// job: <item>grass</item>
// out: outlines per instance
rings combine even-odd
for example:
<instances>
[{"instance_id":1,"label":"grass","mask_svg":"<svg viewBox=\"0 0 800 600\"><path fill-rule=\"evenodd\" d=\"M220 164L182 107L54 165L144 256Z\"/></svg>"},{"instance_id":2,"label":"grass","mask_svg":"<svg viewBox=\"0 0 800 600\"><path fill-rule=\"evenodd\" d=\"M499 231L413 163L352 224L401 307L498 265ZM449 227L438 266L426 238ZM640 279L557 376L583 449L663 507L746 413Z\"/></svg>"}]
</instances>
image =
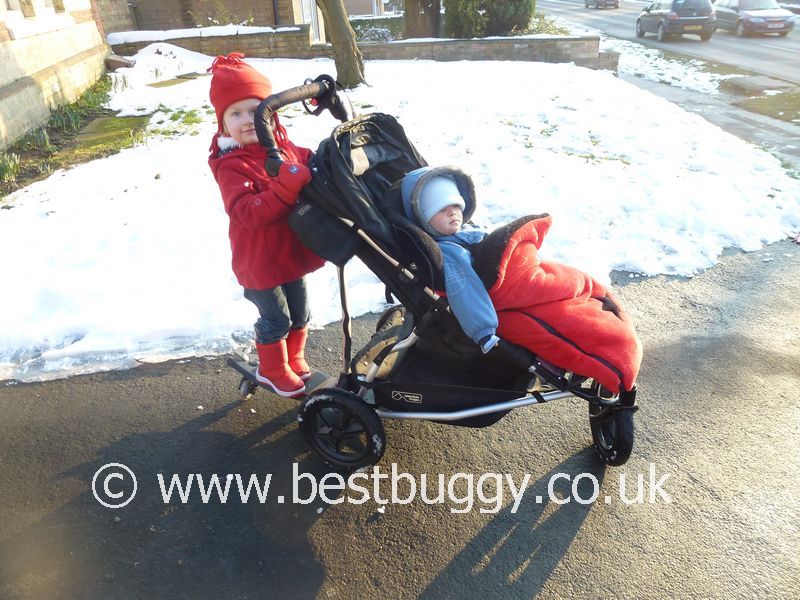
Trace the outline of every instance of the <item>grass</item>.
<instances>
[{"instance_id":1,"label":"grass","mask_svg":"<svg viewBox=\"0 0 800 600\"><path fill-rule=\"evenodd\" d=\"M115 137L110 137L98 143L80 144L78 134L85 126L97 118L115 114L104 107L112 84L110 78L104 77L88 90L75 102L59 107L53 111L49 120L42 126L28 133L0 154L0 201L9 194L49 175L53 171L114 154L124 148L130 147L142 141L141 134L125 132Z\"/></svg>"},{"instance_id":2,"label":"grass","mask_svg":"<svg viewBox=\"0 0 800 600\"><path fill-rule=\"evenodd\" d=\"M744 108L749 111L764 115L791 123L800 124L800 92L789 92L771 95L754 97L734 102L735 105Z\"/></svg>"}]
</instances>

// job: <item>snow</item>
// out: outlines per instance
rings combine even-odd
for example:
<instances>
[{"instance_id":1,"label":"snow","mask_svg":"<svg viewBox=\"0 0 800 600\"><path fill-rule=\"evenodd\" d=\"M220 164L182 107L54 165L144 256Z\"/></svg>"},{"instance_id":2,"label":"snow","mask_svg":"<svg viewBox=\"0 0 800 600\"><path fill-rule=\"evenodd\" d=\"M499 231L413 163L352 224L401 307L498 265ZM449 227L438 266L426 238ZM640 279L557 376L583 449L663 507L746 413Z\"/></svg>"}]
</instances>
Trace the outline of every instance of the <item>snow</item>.
<instances>
[{"instance_id":1,"label":"snow","mask_svg":"<svg viewBox=\"0 0 800 600\"><path fill-rule=\"evenodd\" d=\"M666 274L690 276L714 265L726 246L751 252L800 230L800 183L787 175L776 158L668 102L606 73L563 64L495 62L367 61L367 85L349 94L357 110L364 105L396 116L429 164L457 164L475 177L479 206L474 221L489 228L524 214L550 212L555 223L542 248L542 257L569 263L607 282L613 269L648 276ZM110 157L63 170L6 198L10 210L0 210L0 253L4 258L3 292L0 297L0 379L43 380L173 358L219 354L250 343L256 310L243 296L230 268L227 220L217 187L206 164L208 146L216 127L208 101L209 76L202 76L174 86L154 88L145 84L192 71L204 74L213 58L158 42L137 53L135 67L117 72L110 107L124 114L154 113L146 143ZM276 91L304 83L305 78L336 71L330 59L249 61L272 79ZM309 276L311 304L316 327L340 319L335 268L329 265ZM353 262L347 269L353 315L384 308L384 287L361 263ZM337 123L327 114L315 118L293 106L282 113L289 135L296 143L315 148ZM177 109L198 109L202 122L166 136L157 132Z\"/></svg>"}]
</instances>

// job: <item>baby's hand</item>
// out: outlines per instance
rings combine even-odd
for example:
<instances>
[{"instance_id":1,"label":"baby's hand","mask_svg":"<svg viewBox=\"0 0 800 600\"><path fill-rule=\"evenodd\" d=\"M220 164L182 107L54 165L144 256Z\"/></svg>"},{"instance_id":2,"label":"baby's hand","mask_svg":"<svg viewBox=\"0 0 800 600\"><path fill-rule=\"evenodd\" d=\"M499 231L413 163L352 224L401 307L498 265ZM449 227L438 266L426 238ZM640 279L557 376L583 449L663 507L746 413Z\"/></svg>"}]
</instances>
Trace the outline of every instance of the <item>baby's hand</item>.
<instances>
[{"instance_id":1,"label":"baby's hand","mask_svg":"<svg viewBox=\"0 0 800 600\"><path fill-rule=\"evenodd\" d=\"M283 162L276 177L278 181L292 196L296 200L300 191L311 179L311 171L303 164L291 162Z\"/></svg>"}]
</instances>

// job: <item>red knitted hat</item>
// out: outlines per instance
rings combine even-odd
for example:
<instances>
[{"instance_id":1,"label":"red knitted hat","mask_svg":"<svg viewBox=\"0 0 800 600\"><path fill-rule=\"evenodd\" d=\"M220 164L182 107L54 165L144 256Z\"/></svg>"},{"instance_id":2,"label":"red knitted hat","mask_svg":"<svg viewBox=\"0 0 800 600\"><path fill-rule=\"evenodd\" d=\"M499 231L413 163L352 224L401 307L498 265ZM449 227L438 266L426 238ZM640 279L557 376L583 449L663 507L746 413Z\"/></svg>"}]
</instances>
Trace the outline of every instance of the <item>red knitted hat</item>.
<instances>
[{"instance_id":1,"label":"red knitted hat","mask_svg":"<svg viewBox=\"0 0 800 600\"><path fill-rule=\"evenodd\" d=\"M215 110L220 131L223 131L223 116L226 109L235 102L249 98L263 99L272 94L272 86L270 80L242 60L245 56L241 53L231 53L227 56L216 56L209 70L213 73L210 88L210 100Z\"/></svg>"}]
</instances>

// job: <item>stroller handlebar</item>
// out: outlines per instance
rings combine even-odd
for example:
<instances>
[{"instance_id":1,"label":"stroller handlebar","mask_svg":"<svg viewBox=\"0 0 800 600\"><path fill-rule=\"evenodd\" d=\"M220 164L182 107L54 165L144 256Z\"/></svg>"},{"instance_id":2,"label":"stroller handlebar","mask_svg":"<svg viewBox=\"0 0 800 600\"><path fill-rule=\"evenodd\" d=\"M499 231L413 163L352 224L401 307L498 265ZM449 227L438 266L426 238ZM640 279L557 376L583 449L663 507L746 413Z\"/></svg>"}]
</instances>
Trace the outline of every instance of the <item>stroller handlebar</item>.
<instances>
[{"instance_id":1,"label":"stroller handlebar","mask_svg":"<svg viewBox=\"0 0 800 600\"><path fill-rule=\"evenodd\" d=\"M315 100L318 108L312 114L318 114L328 108L334 117L343 122L349 118L344 104L336 92L337 84L333 77L324 74L317 77L314 81L273 94L262 100L256 111L255 118L255 129L259 142L267 151L268 157L265 164L268 175L275 177L284 160L275 140L271 124L271 119L274 112L290 104Z\"/></svg>"}]
</instances>

